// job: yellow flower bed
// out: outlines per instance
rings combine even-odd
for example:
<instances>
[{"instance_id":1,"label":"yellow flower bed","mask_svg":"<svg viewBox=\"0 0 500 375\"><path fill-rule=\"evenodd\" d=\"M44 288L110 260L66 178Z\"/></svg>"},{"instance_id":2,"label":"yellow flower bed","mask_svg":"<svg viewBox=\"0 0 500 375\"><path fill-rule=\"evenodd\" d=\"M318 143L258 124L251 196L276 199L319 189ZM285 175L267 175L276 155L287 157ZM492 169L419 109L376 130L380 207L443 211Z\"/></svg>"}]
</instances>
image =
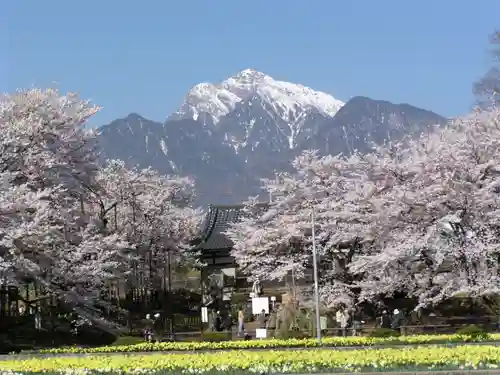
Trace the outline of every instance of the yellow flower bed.
<instances>
[{"instance_id":1,"label":"yellow flower bed","mask_svg":"<svg viewBox=\"0 0 500 375\"><path fill-rule=\"evenodd\" d=\"M465 343L474 340L469 336L455 335L425 335L405 336L386 338L358 337L324 337L320 345L316 339L298 339L280 340L276 339L260 340L238 341L206 342L182 342L144 343L132 345L110 346L90 348L82 348L74 347L41 350L42 353L119 353L153 351L191 351L195 350L256 349L299 348L313 348L322 346L335 347L362 346L393 345L417 345L432 344ZM492 334L489 339L495 341L500 340L500 334Z\"/></svg>"},{"instance_id":2,"label":"yellow flower bed","mask_svg":"<svg viewBox=\"0 0 500 375\"><path fill-rule=\"evenodd\" d=\"M32 374L36 373L53 374L175 374L197 373L206 372L214 374L227 374L260 373L264 372L281 373L339 372L409 370L476 369L497 369L500 364L500 347L490 346L461 346L452 348L423 347L417 348L385 349L367 349L348 351L338 351L325 349L299 350L239 351L203 353L132 355L87 356L71 357L66 356L21 360L8 360L0 361L0 374L11 374L15 372L22 374Z\"/></svg>"}]
</instances>

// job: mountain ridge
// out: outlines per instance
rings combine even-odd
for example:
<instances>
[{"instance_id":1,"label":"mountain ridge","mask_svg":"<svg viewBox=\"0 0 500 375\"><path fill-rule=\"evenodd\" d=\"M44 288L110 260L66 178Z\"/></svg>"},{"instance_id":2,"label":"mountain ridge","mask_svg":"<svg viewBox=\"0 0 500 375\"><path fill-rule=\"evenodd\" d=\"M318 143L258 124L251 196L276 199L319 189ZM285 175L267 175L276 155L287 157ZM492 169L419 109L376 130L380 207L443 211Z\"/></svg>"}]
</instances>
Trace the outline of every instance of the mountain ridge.
<instances>
[{"instance_id":1,"label":"mountain ridge","mask_svg":"<svg viewBox=\"0 0 500 375\"><path fill-rule=\"evenodd\" d=\"M220 87L237 96L239 100L229 103L228 95L222 97L227 103L227 107L213 106L213 97L207 94L201 103L185 99L179 110L167 117L165 122L151 121L134 112L98 129L99 138L103 151L102 159L122 159L130 166L151 167L165 174L177 174L193 177L197 184L199 195L197 203L202 205L221 203L241 203L246 197L260 194L260 178L270 178L277 171L290 169L292 159L305 149L318 149L321 154L348 153L355 149L364 153L370 149L372 142L380 143L388 139L396 139L430 130L433 125L445 123L447 119L433 112L406 104L399 104L357 96L344 103L327 94L317 92L304 86L275 80L265 74L251 70L245 70L223 81L215 89L217 95ZM282 99L283 88L289 88L288 98ZM268 89L278 85L277 91Z\"/></svg>"}]
</instances>

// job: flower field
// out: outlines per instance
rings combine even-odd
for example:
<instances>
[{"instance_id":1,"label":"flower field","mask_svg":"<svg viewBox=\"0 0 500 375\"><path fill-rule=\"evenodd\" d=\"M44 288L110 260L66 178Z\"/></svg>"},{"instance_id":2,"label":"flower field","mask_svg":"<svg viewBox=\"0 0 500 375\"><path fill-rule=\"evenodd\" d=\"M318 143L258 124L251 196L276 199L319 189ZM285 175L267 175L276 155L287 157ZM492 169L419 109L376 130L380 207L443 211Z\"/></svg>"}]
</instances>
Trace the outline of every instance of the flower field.
<instances>
[{"instance_id":1,"label":"flower field","mask_svg":"<svg viewBox=\"0 0 500 375\"><path fill-rule=\"evenodd\" d=\"M313 348L322 346L329 347L372 346L385 345L415 345L465 343L475 341L479 341L469 336L455 334L453 335L423 335L392 337L388 338L356 337L327 337L323 338L321 344L315 339L296 339L280 340L276 339L260 340L238 341L206 342L179 342L143 343L131 345L111 346L88 348L81 348L77 347L48 349L39 352L44 353L124 353L139 352L162 351L184 351L207 350L269 349L290 348ZM489 336L489 340L496 341L500 341L500 334L493 334Z\"/></svg>"},{"instance_id":2,"label":"flower field","mask_svg":"<svg viewBox=\"0 0 500 375\"><path fill-rule=\"evenodd\" d=\"M382 349L365 349L350 351L337 351L329 349L294 350L273 350L257 352L245 351L202 353L176 353L141 355L55 357L21 360L6 360L0 362L0 374L73 374L117 374L169 374L203 373L208 374L283 373L298 373L329 372L344 373L348 372L414 370L429 371L467 369L495 369L500 367L500 347L490 346L460 346L452 348L422 347L418 348Z\"/></svg>"}]
</instances>

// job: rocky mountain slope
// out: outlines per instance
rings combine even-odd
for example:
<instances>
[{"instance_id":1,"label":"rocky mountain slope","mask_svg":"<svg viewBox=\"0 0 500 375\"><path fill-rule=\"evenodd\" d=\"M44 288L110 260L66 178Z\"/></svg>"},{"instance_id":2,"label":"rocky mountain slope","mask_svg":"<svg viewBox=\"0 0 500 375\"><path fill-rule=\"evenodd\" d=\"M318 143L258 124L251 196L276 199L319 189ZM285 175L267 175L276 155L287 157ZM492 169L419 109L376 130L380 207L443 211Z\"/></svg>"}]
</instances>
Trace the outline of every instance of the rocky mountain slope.
<instances>
[{"instance_id":1,"label":"rocky mountain slope","mask_svg":"<svg viewBox=\"0 0 500 375\"><path fill-rule=\"evenodd\" d=\"M344 103L327 94L296 84L276 80L262 73L248 69L218 84L204 83L195 86L188 93L179 109L168 117L164 123L148 120L137 114L131 114L100 128L99 140L104 151L103 158L118 158L126 161L129 165L150 166L164 173L176 173L195 177L199 192L198 203L204 205L212 203L235 203L260 193L260 178L273 176L274 171L288 169L291 159L303 150L311 148L318 149L323 153L349 152L354 149L365 151L370 141L381 142L388 138L397 139L406 134L418 133L435 124L444 123L446 119L434 113L406 104L398 104L361 97L356 97Z\"/></svg>"}]
</instances>

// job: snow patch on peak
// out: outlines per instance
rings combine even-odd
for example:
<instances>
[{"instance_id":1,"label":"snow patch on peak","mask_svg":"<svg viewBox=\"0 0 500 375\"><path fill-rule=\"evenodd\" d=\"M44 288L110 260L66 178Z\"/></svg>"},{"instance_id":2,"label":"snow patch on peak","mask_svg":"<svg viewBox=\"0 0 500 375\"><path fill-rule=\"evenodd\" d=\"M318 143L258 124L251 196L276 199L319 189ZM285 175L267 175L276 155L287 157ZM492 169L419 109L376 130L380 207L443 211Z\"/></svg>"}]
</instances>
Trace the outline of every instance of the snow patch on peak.
<instances>
[{"instance_id":1,"label":"snow patch on peak","mask_svg":"<svg viewBox=\"0 0 500 375\"><path fill-rule=\"evenodd\" d=\"M272 80L271 77L261 72L256 71L252 69L245 69L233 76L223 81L221 85L230 89L234 87L240 86L247 87L251 90L266 80Z\"/></svg>"},{"instance_id":2,"label":"snow patch on peak","mask_svg":"<svg viewBox=\"0 0 500 375\"><path fill-rule=\"evenodd\" d=\"M273 79L263 73L250 69L245 69L237 74L223 81L220 85L225 89L235 94L243 100L247 99L252 96L259 93L258 92L259 87L267 81L272 81Z\"/></svg>"},{"instance_id":3,"label":"snow patch on peak","mask_svg":"<svg viewBox=\"0 0 500 375\"><path fill-rule=\"evenodd\" d=\"M190 90L181 107L176 113L176 117L185 118L192 118L197 120L200 114L207 113L211 115L216 123L220 117L221 117L233 110L237 102L242 100L236 95L225 89L210 83L199 83Z\"/></svg>"},{"instance_id":4,"label":"snow patch on peak","mask_svg":"<svg viewBox=\"0 0 500 375\"><path fill-rule=\"evenodd\" d=\"M224 116L231 112L239 102L257 96L273 108L277 116L288 122L300 117L303 113L315 109L326 116L333 117L344 104L330 95L323 92L317 91L305 86L277 80L261 72L251 69L245 69L218 84L202 83L195 86L190 90L181 107L173 116L179 118L192 118L196 120L201 113L207 113L212 117L215 124Z\"/></svg>"},{"instance_id":5,"label":"snow patch on peak","mask_svg":"<svg viewBox=\"0 0 500 375\"><path fill-rule=\"evenodd\" d=\"M168 148L164 138L161 138L160 142L160 146L162 151L164 155L168 155Z\"/></svg>"}]
</instances>

